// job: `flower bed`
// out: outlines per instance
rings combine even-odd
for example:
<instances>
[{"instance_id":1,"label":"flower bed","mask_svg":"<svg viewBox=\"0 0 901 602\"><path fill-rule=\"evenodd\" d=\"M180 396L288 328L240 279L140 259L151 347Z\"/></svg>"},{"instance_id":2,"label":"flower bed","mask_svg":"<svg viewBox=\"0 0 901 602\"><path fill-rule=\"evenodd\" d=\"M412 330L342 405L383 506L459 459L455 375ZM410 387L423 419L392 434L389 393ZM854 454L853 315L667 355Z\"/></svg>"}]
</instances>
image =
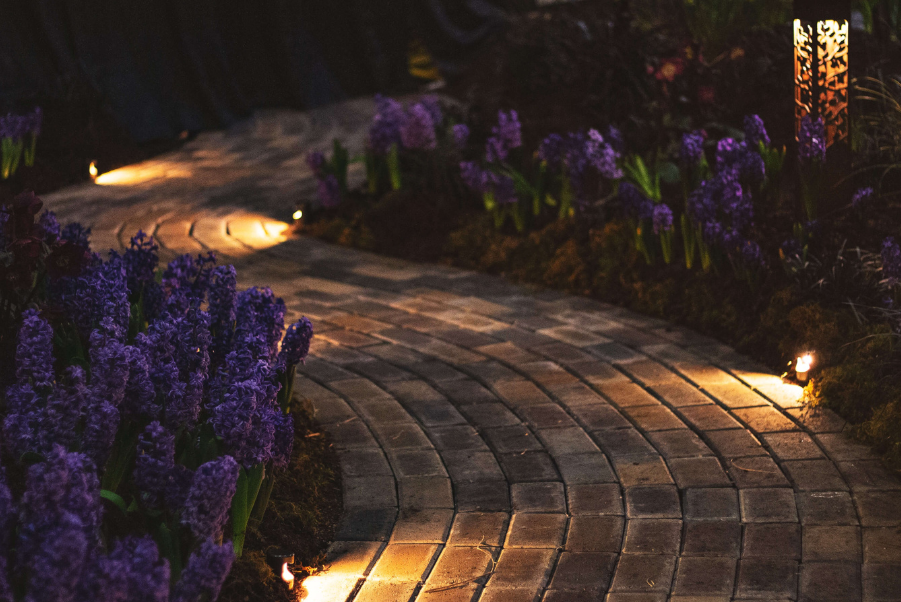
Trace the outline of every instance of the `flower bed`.
<instances>
[{"instance_id":1,"label":"flower bed","mask_svg":"<svg viewBox=\"0 0 901 602\"><path fill-rule=\"evenodd\" d=\"M814 366L806 392L811 403L827 403L856 425L856 433L901 468L901 381L897 340L901 327L901 250L893 238L901 223L893 192L897 176L872 169L886 159L885 127L896 127L898 116L886 109L901 87L888 81L858 95L854 108L863 111L879 93L887 95L860 122L855 135L859 171L842 182L835 159L827 156L822 122L806 119L795 144L790 120L777 120L772 132L758 115L737 116L731 103L706 107L698 87L729 79L729 69L749 75L743 86L771 89L772 72L757 73L742 47L727 48L716 66L701 56L714 42L689 44L692 54L655 60L640 52L647 65L583 63L585 81L597 82L604 74L635 80L607 99L610 110L592 130L574 121L558 99L548 97L547 119L526 95L531 118L522 125L514 104L503 107L487 125L479 96L466 98L470 105L439 104L427 97L407 108L379 97L366 154L368 184L359 192L332 186L335 194L305 208L299 230L329 240L413 259L439 260L606 300L690 326L717 337L791 377L796 359L812 351ZM664 49L668 41L631 25L611 22L612 33L605 33L601 19L583 19L585 45L595 51L605 38L619 46L602 51L611 56L642 42ZM341 172L352 159L340 153L312 161L317 177L342 180ZM539 37L559 23L532 17L521 27ZM756 30L754 37L787 38L787 30ZM630 108L617 103L617 94L646 98ZM496 66L495 78L506 82L514 63ZM527 74L514 87L521 90L533 83ZM550 124L565 123L567 130L548 131ZM771 112L780 103L761 103Z\"/></svg>"},{"instance_id":2,"label":"flower bed","mask_svg":"<svg viewBox=\"0 0 901 602\"><path fill-rule=\"evenodd\" d=\"M216 264L215 255L180 256L160 270L154 240L139 231L124 254L112 252L106 261L88 249L89 231L74 223L63 227L32 193L24 193L0 210L0 282L0 381L3 399L0 486L0 600L215 600L250 532L260 546L278 541L262 525L269 502L288 464L304 460L292 452L297 435L292 387L296 365L305 359L312 336L312 324L305 318L284 329L285 304L266 287L237 291L235 268ZM288 488L311 479L322 492L335 488L327 469L305 475L290 475ZM324 452L305 445L302 457ZM282 517L300 514L281 510Z\"/></svg>"}]
</instances>

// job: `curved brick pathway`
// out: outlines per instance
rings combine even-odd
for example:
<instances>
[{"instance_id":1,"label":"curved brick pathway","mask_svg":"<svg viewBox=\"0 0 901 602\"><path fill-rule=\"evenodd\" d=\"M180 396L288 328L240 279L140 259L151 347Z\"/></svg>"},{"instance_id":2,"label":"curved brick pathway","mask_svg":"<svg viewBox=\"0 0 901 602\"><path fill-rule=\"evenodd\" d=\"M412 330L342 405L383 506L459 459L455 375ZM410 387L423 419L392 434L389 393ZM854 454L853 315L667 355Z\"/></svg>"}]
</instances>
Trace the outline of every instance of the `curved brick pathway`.
<instances>
[{"instance_id":1,"label":"curved brick pathway","mask_svg":"<svg viewBox=\"0 0 901 602\"><path fill-rule=\"evenodd\" d=\"M659 602L724 602L732 600L901 601L901 486L868 449L845 439L843 421L829 412L809 413L799 406L799 391L727 348L686 330L593 301L510 285L500 279L444 267L412 264L303 239L286 240L282 231L295 199L315 189L301 155L312 148L326 149L334 135L359 148L371 105L365 100L306 114L269 112L227 133L207 133L177 152L108 177L113 185L75 187L44 198L65 219L79 218L95 226L95 247L120 247L138 227L156 234L167 256L213 248L238 267L243 284L268 283L286 300L293 319L305 313L316 321L317 339L297 384L339 449L343 471L345 515L330 551L330 569L304 582L306 600L337 602L521 602Z\"/></svg>"}]
</instances>

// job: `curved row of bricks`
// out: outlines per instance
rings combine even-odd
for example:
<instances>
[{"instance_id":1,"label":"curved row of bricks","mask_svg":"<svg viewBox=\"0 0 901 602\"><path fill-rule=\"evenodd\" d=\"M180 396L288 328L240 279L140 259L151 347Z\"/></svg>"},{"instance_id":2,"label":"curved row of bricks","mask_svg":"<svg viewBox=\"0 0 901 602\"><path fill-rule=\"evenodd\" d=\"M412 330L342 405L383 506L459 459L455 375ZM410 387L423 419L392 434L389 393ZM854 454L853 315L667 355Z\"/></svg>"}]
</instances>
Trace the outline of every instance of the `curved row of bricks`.
<instances>
[{"instance_id":1,"label":"curved row of bricks","mask_svg":"<svg viewBox=\"0 0 901 602\"><path fill-rule=\"evenodd\" d=\"M156 161L196 176L114 188L78 187L45 198L62 216L95 225L95 246L121 248L138 227L157 235L165 256L214 248L237 266L243 285L269 283L287 302L291 319L306 314L316 321L317 338L296 385L338 448L342 466L345 514L329 553L329 569L303 583L305 599L335 602L485 601L724 602L728 600L901 601L901 484L868 449L845 438L843 421L827 411L811 412L800 406L799 391L727 348L685 330L592 301L512 286L499 279L438 266L415 265L298 238L273 246L250 232L273 206L284 212L285 195L312 188L300 152L365 123L357 105L311 114L273 113L228 134L205 134L178 152ZM214 162L246 152L234 166ZM257 200L249 218L248 195Z\"/></svg>"}]
</instances>

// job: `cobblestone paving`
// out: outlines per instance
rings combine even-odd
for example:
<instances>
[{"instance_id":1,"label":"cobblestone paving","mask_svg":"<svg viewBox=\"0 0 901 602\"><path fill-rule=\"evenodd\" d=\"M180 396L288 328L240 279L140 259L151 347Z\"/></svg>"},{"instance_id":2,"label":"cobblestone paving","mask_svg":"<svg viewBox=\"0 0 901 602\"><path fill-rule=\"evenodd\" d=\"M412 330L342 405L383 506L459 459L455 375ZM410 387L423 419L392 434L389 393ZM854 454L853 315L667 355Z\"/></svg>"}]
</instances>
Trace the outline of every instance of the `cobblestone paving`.
<instances>
[{"instance_id":1,"label":"cobblestone paving","mask_svg":"<svg viewBox=\"0 0 901 602\"><path fill-rule=\"evenodd\" d=\"M316 341L297 383L340 453L346 511L331 549L329 570L304 582L305 600L372 602L581 602L872 601L901 600L901 485L868 449L845 438L845 422L828 411L810 412L799 403L799 390L722 345L681 328L594 301L510 285L500 279L440 266L412 264L303 239L286 239L281 231L297 197L314 190L301 153L328 146L335 135L358 149L370 108L364 101L306 114L272 112L227 133L205 134L177 152L112 177L114 185L76 187L44 198L65 219L81 219L95 226L95 247L120 247L138 227L156 234L167 256L212 248L237 266L244 285L267 283L286 300L292 319L304 314L315 320Z\"/></svg>"}]
</instances>

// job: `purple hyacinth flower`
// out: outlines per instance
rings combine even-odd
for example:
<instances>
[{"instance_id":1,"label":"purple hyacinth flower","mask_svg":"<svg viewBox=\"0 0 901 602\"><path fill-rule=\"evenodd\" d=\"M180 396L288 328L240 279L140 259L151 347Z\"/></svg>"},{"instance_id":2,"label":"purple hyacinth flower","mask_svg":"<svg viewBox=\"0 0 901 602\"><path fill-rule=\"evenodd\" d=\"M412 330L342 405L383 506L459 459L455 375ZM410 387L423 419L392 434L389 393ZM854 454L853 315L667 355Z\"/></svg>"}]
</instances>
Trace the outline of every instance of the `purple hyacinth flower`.
<instances>
[{"instance_id":1,"label":"purple hyacinth flower","mask_svg":"<svg viewBox=\"0 0 901 602\"><path fill-rule=\"evenodd\" d=\"M765 259L762 251L758 243L748 240L741 245L740 250L743 263L749 267L761 267L765 265Z\"/></svg>"},{"instance_id":2,"label":"purple hyacinth flower","mask_svg":"<svg viewBox=\"0 0 901 602\"><path fill-rule=\"evenodd\" d=\"M588 137L585 147L585 152L589 162L602 176L608 179L617 180L623 178L623 173L617 164L621 154L608 144L597 130L591 129L588 133Z\"/></svg>"},{"instance_id":3,"label":"purple hyacinth flower","mask_svg":"<svg viewBox=\"0 0 901 602\"><path fill-rule=\"evenodd\" d=\"M673 227L673 214L670 208L664 204L658 204L654 206L652 215L653 227L654 233L658 235L664 232L672 231Z\"/></svg>"},{"instance_id":4,"label":"purple hyacinth flower","mask_svg":"<svg viewBox=\"0 0 901 602\"><path fill-rule=\"evenodd\" d=\"M340 185L337 179L334 175L329 174L318 181L317 196L322 206L332 208L338 206L341 201L341 194Z\"/></svg>"},{"instance_id":5,"label":"purple hyacinth flower","mask_svg":"<svg viewBox=\"0 0 901 602\"><path fill-rule=\"evenodd\" d=\"M234 551L232 546L228 544L218 545L211 539L207 539L192 553L178 583L174 587L170 602L196 602L206 595L208 600L215 601L234 561Z\"/></svg>"},{"instance_id":6,"label":"purple hyacinth flower","mask_svg":"<svg viewBox=\"0 0 901 602\"><path fill-rule=\"evenodd\" d=\"M427 110L434 125L437 126L441 124L444 117L440 99L434 95L425 95L420 98L418 104L422 105Z\"/></svg>"},{"instance_id":7,"label":"purple hyacinth flower","mask_svg":"<svg viewBox=\"0 0 901 602\"><path fill-rule=\"evenodd\" d=\"M85 248L89 248L89 239L91 232L91 228L86 228L77 222L72 222L63 227L61 231L60 238L65 241Z\"/></svg>"},{"instance_id":8,"label":"purple hyacinth flower","mask_svg":"<svg viewBox=\"0 0 901 602\"><path fill-rule=\"evenodd\" d=\"M93 404L88 407L84 430L82 437L82 452L91 459L100 471L105 466L111 452L120 423L120 415L118 409L108 401Z\"/></svg>"},{"instance_id":9,"label":"purple hyacinth flower","mask_svg":"<svg viewBox=\"0 0 901 602\"><path fill-rule=\"evenodd\" d=\"M67 513L63 513L41 531L39 544L30 549L28 554L19 554L23 558L22 567L28 574L25 602L73 600L73 586L78 583L88 562L88 555L94 550L84 532L83 527L77 516Z\"/></svg>"},{"instance_id":10,"label":"purple hyacinth flower","mask_svg":"<svg viewBox=\"0 0 901 602\"><path fill-rule=\"evenodd\" d=\"M225 455L200 466L194 475L181 517L182 524L187 525L198 539L217 539L221 536L228 517L228 512L236 489L239 472L239 466L232 456Z\"/></svg>"},{"instance_id":11,"label":"purple hyacinth flower","mask_svg":"<svg viewBox=\"0 0 901 602\"><path fill-rule=\"evenodd\" d=\"M59 525L60 520L66 517L73 518L85 541L92 546L99 543L100 527L103 509L100 503L100 486L95 466L84 454L69 452L57 445L48 453L45 461L34 464L28 468L25 491L20 502L19 511L18 551L21 558L28 558L44 545L49 532Z\"/></svg>"},{"instance_id":12,"label":"purple hyacinth flower","mask_svg":"<svg viewBox=\"0 0 901 602\"><path fill-rule=\"evenodd\" d=\"M79 366L70 366L64 370L62 378L58 380L56 388L48 397L41 422L41 427L43 440L39 446L42 453L51 448L54 443L69 447L75 443L76 433L76 427L89 398L89 392L85 384L85 377L83 369Z\"/></svg>"},{"instance_id":13,"label":"purple hyacinth flower","mask_svg":"<svg viewBox=\"0 0 901 602\"><path fill-rule=\"evenodd\" d=\"M326 163L326 159L323 153L316 151L314 151L307 154L306 158L306 162L315 176L318 178L322 177L323 173L323 169Z\"/></svg>"},{"instance_id":14,"label":"purple hyacinth flower","mask_svg":"<svg viewBox=\"0 0 901 602\"><path fill-rule=\"evenodd\" d=\"M147 358L142 348L135 346L127 346L126 351L126 357L128 365L128 378L121 408L123 414L131 418L154 419L159 418L160 407L156 402L156 393L150 377L150 369Z\"/></svg>"},{"instance_id":15,"label":"purple hyacinth flower","mask_svg":"<svg viewBox=\"0 0 901 602\"><path fill-rule=\"evenodd\" d=\"M278 346L284 331L284 316L286 311L284 301L276 296L269 287L253 287L238 294L236 310L236 328L235 333L236 345L243 344L255 347L261 342L264 348L257 350L259 358L275 359L278 351Z\"/></svg>"},{"instance_id":16,"label":"purple hyacinth flower","mask_svg":"<svg viewBox=\"0 0 901 602\"><path fill-rule=\"evenodd\" d=\"M461 150L465 148L470 136L470 130L468 126L464 124L455 124L452 129L452 135L456 148Z\"/></svg>"},{"instance_id":17,"label":"purple hyacinth flower","mask_svg":"<svg viewBox=\"0 0 901 602\"><path fill-rule=\"evenodd\" d=\"M703 147L706 136L704 130L697 130L693 132L684 134L682 139L682 143L680 149L680 160L683 166L688 167L694 167L702 162L704 151Z\"/></svg>"},{"instance_id":18,"label":"purple hyacinth flower","mask_svg":"<svg viewBox=\"0 0 901 602\"><path fill-rule=\"evenodd\" d=\"M857 190L852 197L852 205L855 209L859 209L868 203L874 197L875 193L874 189L871 187L865 187Z\"/></svg>"},{"instance_id":19,"label":"purple hyacinth flower","mask_svg":"<svg viewBox=\"0 0 901 602\"><path fill-rule=\"evenodd\" d=\"M883 276L891 282L901 280L901 249L893 237L888 237L883 242L881 253Z\"/></svg>"},{"instance_id":20,"label":"purple hyacinth flower","mask_svg":"<svg viewBox=\"0 0 901 602\"><path fill-rule=\"evenodd\" d=\"M632 184L628 182L623 182L619 188L619 198L626 216L631 219L642 220L651 218L654 210L654 204Z\"/></svg>"},{"instance_id":21,"label":"purple hyacinth flower","mask_svg":"<svg viewBox=\"0 0 901 602\"><path fill-rule=\"evenodd\" d=\"M49 323L39 317L38 312L33 309L28 309L23 312L23 322L18 333L16 352L16 378L21 383L31 383L38 388L51 387L55 378L53 351L53 330Z\"/></svg>"},{"instance_id":22,"label":"purple hyacinth flower","mask_svg":"<svg viewBox=\"0 0 901 602\"><path fill-rule=\"evenodd\" d=\"M95 557L92 566L83 574L75 600L78 602L92 600L114 602L168 602L170 571L168 561L161 558L156 544L148 535L141 538L131 536L119 541L108 555Z\"/></svg>"},{"instance_id":23,"label":"purple hyacinth flower","mask_svg":"<svg viewBox=\"0 0 901 602\"><path fill-rule=\"evenodd\" d=\"M739 142L732 138L724 138L718 142L717 146L715 163L718 171L722 171L740 165L742 159L745 155L747 151L747 147L744 143Z\"/></svg>"},{"instance_id":24,"label":"purple hyacinth flower","mask_svg":"<svg viewBox=\"0 0 901 602\"><path fill-rule=\"evenodd\" d=\"M311 342L313 335L313 326L310 320L303 316L298 322L296 322L289 327L282 341L281 348L278 357L278 365L284 368L295 366L296 364L304 362L309 352Z\"/></svg>"},{"instance_id":25,"label":"purple hyacinth flower","mask_svg":"<svg viewBox=\"0 0 901 602\"><path fill-rule=\"evenodd\" d=\"M132 295L137 294L146 284L154 281L155 273L159 262L158 253L159 248L152 237L139 230L135 236L131 238L129 248L123 253L123 260L127 276L129 290Z\"/></svg>"},{"instance_id":26,"label":"purple hyacinth flower","mask_svg":"<svg viewBox=\"0 0 901 602\"><path fill-rule=\"evenodd\" d=\"M157 509L162 505L169 482L170 475L175 465L175 436L157 421L148 425L138 439L134 473L134 483L140 494L140 498L144 505L151 509Z\"/></svg>"},{"instance_id":27,"label":"purple hyacinth flower","mask_svg":"<svg viewBox=\"0 0 901 602\"><path fill-rule=\"evenodd\" d=\"M553 133L546 137L541 143L538 150L538 155L539 159L545 162L550 166L556 166L562 158L563 150L563 138L559 134Z\"/></svg>"},{"instance_id":28,"label":"purple hyacinth flower","mask_svg":"<svg viewBox=\"0 0 901 602\"><path fill-rule=\"evenodd\" d=\"M762 141L765 147L770 145L770 139L767 133L763 120L757 115L749 115L744 117L744 131L748 145L756 149Z\"/></svg>"},{"instance_id":29,"label":"purple hyacinth flower","mask_svg":"<svg viewBox=\"0 0 901 602\"><path fill-rule=\"evenodd\" d=\"M437 146L437 141L435 131L435 126L430 113L426 107L417 102L408 112L407 117L400 130L401 140L404 147L413 150L434 150Z\"/></svg>"},{"instance_id":30,"label":"purple hyacinth flower","mask_svg":"<svg viewBox=\"0 0 901 602\"><path fill-rule=\"evenodd\" d=\"M183 509L189 494L191 486L193 480L194 472L180 464L176 464L169 473L164 494L165 503L170 512L179 512Z\"/></svg>"},{"instance_id":31,"label":"purple hyacinth flower","mask_svg":"<svg viewBox=\"0 0 901 602\"><path fill-rule=\"evenodd\" d=\"M742 176L745 180L754 184L761 184L766 178L766 169L764 161L760 154L749 149L743 156L740 161L740 169Z\"/></svg>"},{"instance_id":32,"label":"purple hyacinth flower","mask_svg":"<svg viewBox=\"0 0 901 602\"><path fill-rule=\"evenodd\" d=\"M89 355L91 362L91 377L90 394L92 399L98 402L103 401L111 403L114 407L118 407L124 398L129 376L128 352L127 347L111 336L98 330L91 333Z\"/></svg>"},{"instance_id":33,"label":"purple hyacinth flower","mask_svg":"<svg viewBox=\"0 0 901 602\"><path fill-rule=\"evenodd\" d=\"M799 157L804 164L810 163L816 161L824 161L826 154L826 135L824 122L821 117L813 121L809 115L802 118L798 135Z\"/></svg>"},{"instance_id":34,"label":"purple hyacinth flower","mask_svg":"<svg viewBox=\"0 0 901 602\"><path fill-rule=\"evenodd\" d=\"M481 187L482 183L482 170L476 162L468 161L460 162L460 172L461 178L466 186L475 192L482 194L485 192Z\"/></svg>"},{"instance_id":35,"label":"purple hyacinth flower","mask_svg":"<svg viewBox=\"0 0 901 602\"><path fill-rule=\"evenodd\" d=\"M386 154L394 144L400 144L400 130L406 118L405 111L400 103L392 99L376 94L375 101L377 110L370 127L368 144L370 149L377 154Z\"/></svg>"},{"instance_id":36,"label":"purple hyacinth flower","mask_svg":"<svg viewBox=\"0 0 901 602\"><path fill-rule=\"evenodd\" d=\"M289 414L284 414L279 412L274 415L275 421L275 434L271 453L273 464L277 467L286 467L290 461L293 449L294 437L295 433L293 416Z\"/></svg>"},{"instance_id":37,"label":"purple hyacinth flower","mask_svg":"<svg viewBox=\"0 0 901 602\"><path fill-rule=\"evenodd\" d=\"M489 138L486 144L486 160L489 162L498 162L506 160L510 150L520 147L522 145L521 130L521 125L516 111L512 110L507 113L500 111L498 113L498 123L492 129L492 137Z\"/></svg>"},{"instance_id":38,"label":"purple hyacinth flower","mask_svg":"<svg viewBox=\"0 0 901 602\"><path fill-rule=\"evenodd\" d=\"M212 333L212 340L210 348L210 355L215 364L220 363L231 350L236 314L236 302L237 298L236 283L236 271L233 265L217 266L212 272L209 295L209 301L210 329Z\"/></svg>"},{"instance_id":39,"label":"purple hyacinth flower","mask_svg":"<svg viewBox=\"0 0 901 602\"><path fill-rule=\"evenodd\" d=\"M51 244L59 238L61 230L60 224L54 212L46 210L39 216L38 225L41 237L46 243Z\"/></svg>"}]
</instances>

